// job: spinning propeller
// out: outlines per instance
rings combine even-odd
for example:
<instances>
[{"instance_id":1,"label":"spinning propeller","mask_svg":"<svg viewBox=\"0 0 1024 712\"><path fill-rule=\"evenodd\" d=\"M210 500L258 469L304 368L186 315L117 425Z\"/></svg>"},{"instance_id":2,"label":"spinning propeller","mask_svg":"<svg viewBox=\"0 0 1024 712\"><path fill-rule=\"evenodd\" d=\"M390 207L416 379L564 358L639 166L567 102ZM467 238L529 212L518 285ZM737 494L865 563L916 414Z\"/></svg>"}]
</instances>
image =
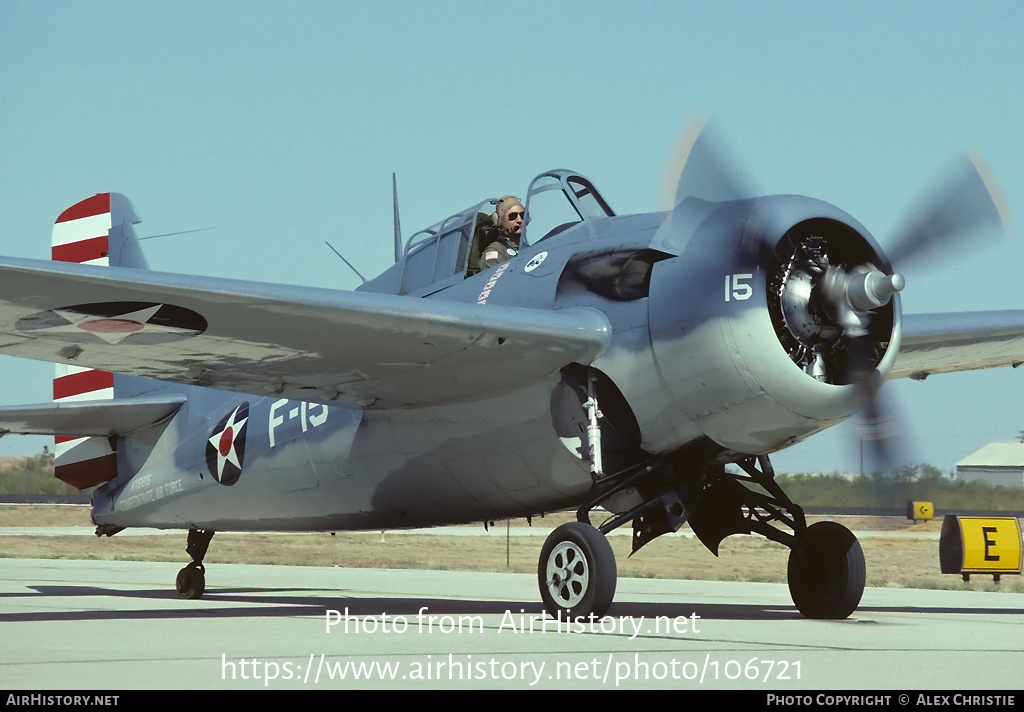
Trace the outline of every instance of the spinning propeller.
<instances>
[{"instance_id":1,"label":"spinning propeller","mask_svg":"<svg viewBox=\"0 0 1024 712\"><path fill-rule=\"evenodd\" d=\"M892 297L906 286L905 278L887 264L885 255L874 255L857 248L845 233L830 237L810 234L788 235L776 244L750 246L760 255L764 246L775 255L768 279L768 289L779 298L773 314L779 337L795 362L814 378L836 384L854 384L861 404L862 439L868 447L876 470L891 472L902 463L898 457L899 441L890 408L884 406L880 394L883 379L877 367L889 339L884 334L895 317L888 307ZM965 155L914 209L893 238L889 240L888 261L903 270L927 260L947 255L952 250L978 247L979 240L1004 232L1008 213L998 188L981 159ZM661 195L663 208L672 209L688 197L717 202L757 196L752 183L729 155L715 133L703 119L691 120L683 130L666 169ZM875 322L885 313L890 324Z\"/></svg>"}]
</instances>

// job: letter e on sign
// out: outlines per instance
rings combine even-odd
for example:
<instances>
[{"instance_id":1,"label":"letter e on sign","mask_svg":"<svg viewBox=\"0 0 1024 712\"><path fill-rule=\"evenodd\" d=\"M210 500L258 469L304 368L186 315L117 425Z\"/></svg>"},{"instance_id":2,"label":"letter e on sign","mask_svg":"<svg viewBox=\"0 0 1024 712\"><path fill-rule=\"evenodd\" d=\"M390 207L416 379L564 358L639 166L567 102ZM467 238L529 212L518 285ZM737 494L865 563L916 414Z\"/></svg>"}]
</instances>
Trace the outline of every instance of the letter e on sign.
<instances>
[{"instance_id":1,"label":"letter e on sign","mask_svg":"<svg viewBox=\"0 0 1024 712\"><path fill-rule=\"evenodd\" d=\"M964 549L963 568L965 572L1021 572L1021 536L1018 520L1014 518L1005 518L959 517Z\"/></svg>"}]
</instances>

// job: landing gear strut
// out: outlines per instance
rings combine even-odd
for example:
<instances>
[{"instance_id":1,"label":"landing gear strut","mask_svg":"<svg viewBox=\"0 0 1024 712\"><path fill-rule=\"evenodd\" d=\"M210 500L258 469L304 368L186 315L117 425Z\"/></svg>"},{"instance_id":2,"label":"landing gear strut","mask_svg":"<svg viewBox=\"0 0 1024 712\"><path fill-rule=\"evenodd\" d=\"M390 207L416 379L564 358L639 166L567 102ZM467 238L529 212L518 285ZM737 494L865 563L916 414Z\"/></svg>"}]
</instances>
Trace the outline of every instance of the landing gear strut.
<instances>
[{"instance_id":1,"label":"landing gear strut","mask_svg":"<svg viewBox=\"0 0 1024 712\"><path fill-rule=\"evenodd\" d=\"M805 617L817 619L846 619L857 609L866 583L865 557L855 535L838 523L826 521L807 526L802 508L790 499L775 480L775 473L767 456L736 461L742 472L728 472L723 465L707 465L692 470L674 469L672 463L646 462L610 476L595 475L595 493L577 512L578 521L555 529L544 544L537 571L544 606L552 616L573 617L604 614L613 599L616 582L616 562L605 535L628 521L634 521L633 552L664 533L678 530L687 521L703 544L717 556L721 540L735 534L758 534L789 547L788 584L794 604ZM644 497L642 504L616 515L597 528L589 524L590 511L627 487Z\"/></svg>"},{"instance_id":2,"label":"landing gear strut","mask_svg":"<svg viewBox=\"0 0 1024 712\"><path fill-rule=\"evenodd\" d=\"M176 578L176 589L180 598L193 600L201 598L205 590L205 569L203 562L211 540L215 532L206 530L190 529L188 535L186 551L193 560L180 570Z\"/></svg>"},{"instance_id":3,"label":"landing gear strut","mask_svg":"<svg viewBox=\"0 0 1024 712\"><path fill-rule=\"evenodd\" d=\"M712 493L690 520L691 528L715 554L722 538L737 533L757 533L790 547L787 578L792 599L798 610L806 617L818 619L845 619L857 609L865 586L866 572L863 552L855 535L839 523L824 521L807 526L802 509L783 492L774 478L774 471L768 458L763 456L737 462L743 473L722 473L713 477L705 493ZM767 495L747 488L746 482L759 486ZM775 527L780 523L791 529L791 533Z\"/></svg>"},{"instance_id":4,"label":"landing gear strut","mask_svg":"<svg viewBox=\"0 0 1024 712\"><path fill-rule=\"evenodd\" d=\"M855 535L837 522L824 521L807 526L802 508L795 504L782 490L776 481L774 471L767 456L737 461L742 473L720 473L711 478L702 503L698 503L689 522L697 535L711 551L717 554L718 545L726 536L739 533L757 533L790 547L787 578L792 599L798 610L806 617L818 619L845 619L857 609L865 586L866 572L863 552ZM755 484L767 494L749 489L745 483ZM776 527L776 523L788 527L792 533Z\"/></svg>"}]
</instances>

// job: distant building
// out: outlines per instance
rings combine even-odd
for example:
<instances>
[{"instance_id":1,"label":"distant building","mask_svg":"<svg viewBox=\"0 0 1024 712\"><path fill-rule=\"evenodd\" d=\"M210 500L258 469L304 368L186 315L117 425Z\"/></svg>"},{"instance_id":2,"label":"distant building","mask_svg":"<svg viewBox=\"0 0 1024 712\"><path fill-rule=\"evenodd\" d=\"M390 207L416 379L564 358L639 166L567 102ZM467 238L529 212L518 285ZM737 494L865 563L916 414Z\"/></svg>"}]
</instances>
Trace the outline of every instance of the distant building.
<instances>
[{"instance_id":1,"label":"distant building","mask_svg":"<svg viewBox=\"0 0 1024 712\"><path fill-rule=\"evenodd\" d=\"M958 481L971 482L979 481L994 485L1018 488L1024 488L1024 442L1015 441L1011 442L995 442L987 445L957 463L956 473Z\"/></svg>"}]
</instances>

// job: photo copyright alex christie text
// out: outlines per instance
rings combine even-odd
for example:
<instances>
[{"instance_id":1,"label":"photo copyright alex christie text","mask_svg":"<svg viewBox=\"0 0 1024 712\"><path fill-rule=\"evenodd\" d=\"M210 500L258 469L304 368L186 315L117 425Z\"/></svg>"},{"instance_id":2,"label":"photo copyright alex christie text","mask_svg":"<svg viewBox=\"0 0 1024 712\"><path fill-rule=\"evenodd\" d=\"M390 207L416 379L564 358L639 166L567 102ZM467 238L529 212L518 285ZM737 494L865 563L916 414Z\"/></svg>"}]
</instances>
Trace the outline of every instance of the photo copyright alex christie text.
<instances>
[{"instance_id":1,"label":"photo copyright alex christie text","mask_svg":"<svg viewBox=\"0 0 1024 712\"><path fill-rule=\"evenodd\" d=\"M986 707L999 706L1016 706L1016 696L1011 694L989 694L967 693L944 694L906 693L818 693L813 695L807 694L783 694L769 693L766 697L766 705L787 707L800 706L880 706L888 707L896 704L900 706L982 706Z\"/></svg>"}]
</instances>

